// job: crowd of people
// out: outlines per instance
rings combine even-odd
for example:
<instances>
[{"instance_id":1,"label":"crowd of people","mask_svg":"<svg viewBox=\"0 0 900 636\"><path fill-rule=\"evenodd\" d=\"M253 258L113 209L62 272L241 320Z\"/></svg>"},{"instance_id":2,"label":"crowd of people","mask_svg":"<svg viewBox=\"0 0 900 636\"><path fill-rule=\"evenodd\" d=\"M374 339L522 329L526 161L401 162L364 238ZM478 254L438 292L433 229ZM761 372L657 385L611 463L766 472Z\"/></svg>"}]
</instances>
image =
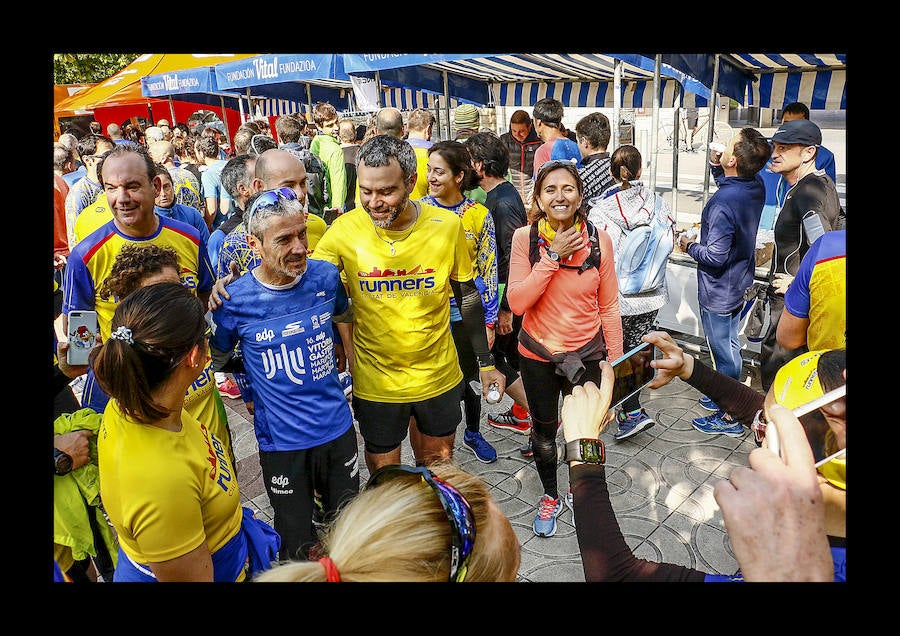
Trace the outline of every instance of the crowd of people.
<instances>
[{"instance_id":1,"label":"crowd of people","mask_svg":"<svg viewBox=\"0 0 900 636\"><path fill-rule=\"evenodd\" d=\"M54 533L54 578L63 581L515 581L521 558L519 539L483 481L454 464L455 437L462 424L462 447L484 463L497 462L497 452L480 431L483 403L511 396L512 408L486 416L487 424L528 436L520 455L533 458L542 491L532 523L534 536L552 538L564 503L573 511L586 581L834 581L846 579L846 420L844 396L798 418L791 410L846 384L846 223L832 177L817 164L822 132L793 106L770 140L750 126L738 130L723 152L711 151L708 165L718 188L703 208L699 232L677 235L666 200L640 181L644 160L636 147L622 144L609 154L610 121L593 112L566 129L563 102L548 97L512 115L504 136L484 128L476 105L456 108L454 139L433 142L433 113L382 108L364 130L327 103L317 103L308 114L247 121L228 140L219 122L171 125L166 119L126 135L119 125L54 143L55 406L54 473L59 480L90 470L99 485L91 500L67 506L91 518L109 518L109 528L89 529L75 551ZM714 489L740 571L724 575L634 557L621 532L606 484L602 431L613 422L617 441L641 434L656 423L635 394L612 403L613 363L642 342L659 351L651 391L677 379L697 388L710 415L692 421L703 434L753 435L759 448ZM665 226L664 257L677 245L697 263L700 311L712 364L706 367L655 326L658 312L670 300L665 278L636 292L623 286L624 244L634 228L656 221ZM762 348L763 394L742 384L739 330L746 289L753 283L755 238L769 196L766 170L780 174L788 189L772 220L776 249L769 277L771 323ZM271 526L241 505L236 461L223 396L244 401L252 418L266 494L275 513ZM68 315L74 311L96 311L98 327L88 365L69 365ZM356 433L362 438L369 480L361 483ZM777 532L783 545L764 550L754 538ZM558 486L560 460L568 465L570 488L563 494ZM401 445L408 439L416 465L401 464ZM555 442L561 429L566 445L561 459ZM84 379L80 396L71 391L75 379Z\"/></svg>"}]
</instances>

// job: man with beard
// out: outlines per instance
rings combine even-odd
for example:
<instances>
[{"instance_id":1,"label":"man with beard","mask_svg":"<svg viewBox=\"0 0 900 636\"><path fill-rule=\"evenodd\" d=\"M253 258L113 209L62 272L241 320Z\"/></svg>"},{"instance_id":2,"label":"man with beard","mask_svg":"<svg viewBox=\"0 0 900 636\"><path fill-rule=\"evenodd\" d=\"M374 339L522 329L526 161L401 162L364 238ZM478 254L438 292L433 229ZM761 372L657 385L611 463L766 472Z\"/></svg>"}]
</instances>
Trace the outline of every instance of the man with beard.
<instances>
[{"instance_id":1,"label":"man with beard","mask_svg":"<svg viewBox=\"0 0 900 636\"><path fill-rule=\"evenodd\" d=\"M494 366L484 327L484 310L474 278L462 223L455 213L409 199L417 180L417 159L411 144L394 136L380 134L363 144L358 154L357 177L360 193L360 206L336 219L317 245L316 258L334 263L346 278L354 315L352 348L348 345L348 360L353 379L353 410L365 443L365 459L370 473L387 464L401 463L400 446L408 431L416 462L426 464L439 458L451 458L456 429L462 421L463 379L450 329L450 296L453 292L478 362L483 396L494 383L503 394L506 378Z\"/></svg>"},{"instance_id":2,"label":"man with beard","mask_svg":"<svg viewBox=\"0 0 900 636\"><path fill-rule=\"evenodd\" d=\"M343 314L349 319L349 302L337 268L331 263L307 259L308 247L305 186L298 191L284 186L259 192L249 199L246 216L247 240L260 263L228 288L228 299L212 313L216 329L210 341L215 368L222 368L238 344L253 389L255 430L264 482L274 513L274 526L282 538L279 559L305 560L318 539L313 522L314 498L317 494L327 516L359 491L358 452L352 414L340 383L333 320ZM302 171L303 164L290 157Z\"/></svg>"}]
</instances>

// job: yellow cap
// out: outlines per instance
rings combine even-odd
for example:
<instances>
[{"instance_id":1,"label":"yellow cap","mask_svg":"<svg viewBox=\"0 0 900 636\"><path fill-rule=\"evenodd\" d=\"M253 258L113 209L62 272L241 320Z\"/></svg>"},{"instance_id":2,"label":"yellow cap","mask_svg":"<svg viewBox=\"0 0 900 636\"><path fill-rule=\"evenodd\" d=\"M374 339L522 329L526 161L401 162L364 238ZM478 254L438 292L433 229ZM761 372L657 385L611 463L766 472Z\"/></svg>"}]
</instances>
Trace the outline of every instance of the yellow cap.
<instances>
[{"instance_id":1,"label":"yellow cap","mask_svg":"<svg viewBox=\"0 0 900 636\"><path fill-rule=\"evenodd\" d=\"M846 490L846 454L827 462L818 468L818 472L830 482L834 486L842 490Z\"/></svg>"},{"instance_id":2,"label":"yellow cap","mask_svg":"<svg viewBox=\"0 0 900 636\"><path fill-rule=\"evenodd\" d=\"M799 355L782 366L776 374L773 384L774 396L777 403L789 409L793 409L824 395L824 391L818 379L817 365L819 358L828 350L818 350Z\"/></svg>"}]
</instances>

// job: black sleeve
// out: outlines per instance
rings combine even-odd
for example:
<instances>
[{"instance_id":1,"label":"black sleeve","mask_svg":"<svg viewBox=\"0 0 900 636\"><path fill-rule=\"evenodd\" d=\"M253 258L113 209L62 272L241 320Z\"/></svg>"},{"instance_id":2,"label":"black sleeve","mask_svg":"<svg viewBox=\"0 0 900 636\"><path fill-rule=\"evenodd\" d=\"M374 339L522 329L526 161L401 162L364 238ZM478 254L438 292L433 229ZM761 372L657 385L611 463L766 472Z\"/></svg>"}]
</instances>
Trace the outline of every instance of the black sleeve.
<instances>
[{"instance_id":1,"label":"black sleeve","mask_svg":"<svg viewBox=\"0 0 900 636\"><path fill-rule=\"evenodd\" d=\"M580 464L569 468L570 482L573 495L574 516L577 520L576 531L586 582L651 581L703 581L706 573L675 564L653 562L635 557L625 540L610 501L604 464Z\"/></svg>"},{"instance_id":2,"label":"black sleeve","mask_svg":"<svg viewBox=\"0 0 900 636\"><path fill-rule=\"evenodd\" d=\"M508 283L512 239L515 230L527 224L527 218L523 207L518 208L509 202L501 200L497 204L496 209L492 213L495 226L498 273L498 283L504 284ZM506 293L504 293L499 306L503 310L510 311Z\"/></svg>"},{"instance_id":3,"label":"black sleeve","mask_svg":"<svg viewBox=\"0 0 900 636\"><path fill-rule=\"evenodd\" d=\"M745 385L739 381L711 369L695 358L693 372L687 383L711 399L723 410L730 414L732 418L746 427L750 427L755 415L764 405L765 395Z\"/></svg>"},{"instance_id":4,"label":"black sleeve","mask_svg":"<svg viewBox=\"0 0 900 636\"><path fill-rule=\"evenodd\" d=\"M479 358L489 355L490 351L488 347L487 338L484 323L484 310L480 294L473 280L462 282L450 279L451 287L462 317L462 327L472 345L473 352Z\"/></svg>"}]
</instances>

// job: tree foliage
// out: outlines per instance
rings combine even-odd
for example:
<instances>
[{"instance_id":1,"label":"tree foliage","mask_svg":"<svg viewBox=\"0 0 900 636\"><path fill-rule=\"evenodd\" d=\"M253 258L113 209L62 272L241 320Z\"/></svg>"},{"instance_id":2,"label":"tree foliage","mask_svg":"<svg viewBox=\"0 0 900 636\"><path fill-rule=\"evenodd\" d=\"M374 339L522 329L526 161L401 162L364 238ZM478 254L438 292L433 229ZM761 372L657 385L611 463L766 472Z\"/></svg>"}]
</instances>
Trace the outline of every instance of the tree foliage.
<instances>
[{"instance_id":1,"label":"tree foliage","mask_svg":"<svg viewBox=\"0 0 900 636\"><path fill-rule=\"evenodd\" d=\"M54 84L64 84L97 83L116 73L136 59L141 54L135 53L63 53L53 55L53 68Z\"/></svg>"}]
</instances>

